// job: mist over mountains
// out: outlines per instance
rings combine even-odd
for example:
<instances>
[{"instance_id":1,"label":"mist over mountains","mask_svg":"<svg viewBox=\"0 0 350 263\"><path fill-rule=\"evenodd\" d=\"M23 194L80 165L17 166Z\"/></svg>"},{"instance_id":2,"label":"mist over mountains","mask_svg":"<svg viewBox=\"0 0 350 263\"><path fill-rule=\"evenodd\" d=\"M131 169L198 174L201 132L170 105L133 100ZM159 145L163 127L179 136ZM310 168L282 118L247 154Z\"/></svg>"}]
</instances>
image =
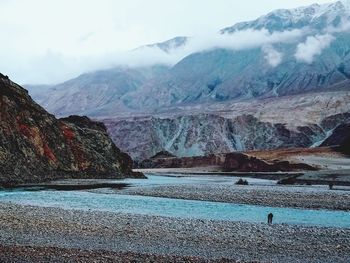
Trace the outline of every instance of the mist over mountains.
<instances>
[{"instance_id":1,"label":"mist over mountains","mask_svg":"<svg viewBox=\"0 0 350 263\"><path fill-rule=\"evenodd\" d=\"M135 57L139 56L146 60L147 54L152 54L154 61L151 66L122 66L108 70L84 74L75 79L55 86L48 90L47 97L39 100L48 110L62 116L78 112L94 116L109 116L108 107L112 110L138 110L153 109L175 104L248 99L258 97L266 97L324 90L341 89L347 83L349 75L349 32L350 26L348 1L325 5L317 5L291 10L278 10L251 22L245 22L223 29L220 33L209 40L179 37L161 43L145 46L132 51ZM61 100L67 101L73 94L80 94L83 105L77 103L62 105ZM90 88L108 96L108 102L97 102L101 99L88 94ZM171 58L176 60L181 57L185 57L171 67ZM154 69L161 69L161 74L153 74ZM33 90L32 86L28 86L29 90ZM35 98L37 93L32 93Z\"/></svg>"},{"instance_id":2,"label":"mist over mountains","mask_svg":"<svg viewBox=\"0 0 350 263\"><path fill-rule=\"evenodd\" d=\"M275 131L260 138L258 143L248 145L248 137L256 133L267 133L265 128L257 128L262 116L268 116L268 107L263 106L268 103L271 107L281 99L299 107L294 110L307 115L317 115L322 113L322 117L296 124L283 107L276 109L280 115L278 119L263 119L268 123L283 125L294 128L306 124L313 133L308 132L302 146L309 147L325 138L330 130L324 129L319 123L322 119L332 115L341 114L349 110L348 101L350 77L350 1L340 1L324 5L317 4L290 10L277 10L252 21L239 23L221 30L218 34L208 37L178 37L164 42L141 47L128 53L127 60L120 59L120 65L114 68L83 74L76 78L57 85L44 87L26 86L37 102L56 115L63 116L74 114L82 114L105 120L116 143L134 157L143 158L164 149L182 156L252 149L297 146L280 138ZM243 121L250 127L246 134L237 134L238 129L227 128L227 124L220 124L249 113L254 117ZM230 131L211 139L214 147L207 147L208 143L198 143L205 139L198 135L212 127ZM150 136L150 146L142 152L135 152L134 145L145 139L144 136ZM127 127L132 128L139 127L140 133L135 134L126 141L122 141ZM326 109L315 108L317 99L328 102ZM240 115L236 111L240 103L247 103L245 107L246 111ZM268 143L269 136L276 138L282 143ZM200 117L202 113L212 114L205 121ZM193 132L194 122L198 122L197 132L189 136ZM152 121L145 124L145 118L152 115ZM147 125L148 132L141 135L143 129ZM161 124L166 117L166 125Z\"/></svg>"}]
</instances>

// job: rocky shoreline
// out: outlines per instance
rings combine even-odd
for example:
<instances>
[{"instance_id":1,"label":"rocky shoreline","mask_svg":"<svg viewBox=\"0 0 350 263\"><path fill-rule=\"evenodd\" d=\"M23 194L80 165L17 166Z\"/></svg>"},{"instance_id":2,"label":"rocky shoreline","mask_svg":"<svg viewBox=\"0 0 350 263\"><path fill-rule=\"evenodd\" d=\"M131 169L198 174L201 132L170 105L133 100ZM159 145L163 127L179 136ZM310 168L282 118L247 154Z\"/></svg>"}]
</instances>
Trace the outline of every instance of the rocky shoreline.
<instances>
[{"instance_id":1,"label":"rocky shoreline","mask_svg":"<svg viewBox=\"0 0 350 263\"><path fill-rule=\"evenodd\" d=\"M350 229L309 227L286 225L273 225L233 222L171 218L152 216L88 211L68 210L17 205L6 203L0 203L0 262L41 262L53 259L58 262L64 262L69 255L74 255L70 262L226 262L349 262L350 256Z\"/></svg>"}]
</instances>

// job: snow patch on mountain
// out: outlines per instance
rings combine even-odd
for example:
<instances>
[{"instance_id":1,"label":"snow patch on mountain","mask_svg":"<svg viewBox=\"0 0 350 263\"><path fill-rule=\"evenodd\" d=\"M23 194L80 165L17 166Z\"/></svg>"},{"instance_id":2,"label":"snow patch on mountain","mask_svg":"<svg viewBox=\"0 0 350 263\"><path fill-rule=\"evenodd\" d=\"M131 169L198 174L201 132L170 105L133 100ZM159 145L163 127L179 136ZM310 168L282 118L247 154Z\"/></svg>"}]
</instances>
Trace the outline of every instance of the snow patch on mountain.
<instances>
[{"instance_id":1,"label":"snow patch on mountain","mask_svg":"<svg viewBox=\"0 0 350 263\"><path fill-rule=\"evenodd\" d=\"M340 23L342 19L349 19L350 7L349 0L339 1L333 3L318 5L320 4L314 4L310 6L302 7L291 9L282 9L276 10L258 18L258 19L251 21L238 23L233 26L223 29L220 33L227 34L231 34L238 31L245 30L249 28L258 30L259 29L266 28L271 32L282 31L291 28L300 28L308 27L311 29L319 29L325 26L330 25L336 26Z\"/></svg>"}]
</instances>

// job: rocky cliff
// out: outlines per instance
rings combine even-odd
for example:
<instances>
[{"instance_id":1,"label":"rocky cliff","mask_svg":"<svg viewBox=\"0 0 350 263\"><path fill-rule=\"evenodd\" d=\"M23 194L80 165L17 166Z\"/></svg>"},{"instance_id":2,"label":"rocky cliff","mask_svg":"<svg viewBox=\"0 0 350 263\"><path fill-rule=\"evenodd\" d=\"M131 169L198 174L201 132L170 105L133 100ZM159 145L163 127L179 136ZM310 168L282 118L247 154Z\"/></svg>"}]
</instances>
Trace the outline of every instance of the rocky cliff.
<instances>
[{"instance_id":1,"label":"rocky cliff","mask_svg":"<svg viewBox=\"0 0 350 263\"><path fill-rule=\"evenodd\" d=\"M27 91L13 82L6 76L0 75L0 185L4 186L9 185L28 182L38 182L60 178L92 178L143 176L132 172L132 159L126 154L120 151L108 136L104 124L91 121L86 117L73 116L63 119L57 119L52 115L48 113L31 99Z\"/></svg>"},{"instance_id":2,"label":"rocky cliff","mask_svg":"<svg viewBox=\"0 0 350 263\"><path fill-rule=\"evenodd\" d=\"M118 119L107 119L103 120L107 127L111 137L118 146L138 161L147 159L159 152L166 151L179 157L203 156L211 154L227 153L238 151L263 150L302 147L307 148L321 146L326 141L336 136L333 132L340 124L350 122L350 113L335 114L324 118L317 111L318 121L309 119L309 124L303 121L295 122L281 122L274 120L264 121L253 115L230 116L223 114L197 114L181 116L166 116ZM296 107L290 114L299 115L300 107ZM325 110L322 114L327 114Z\"/></svg>"},{"instance_id":3,"label":"rocky cliff","mask_svg":"<svg viewBox=\"0 0 350 263\"><path fill-rule=\"evenodd\" d=\"M277 123L263 122L251 115L245 115L232 118L227 118L211 114L202 114L200 115L192 115L170 118L127 119L121 120L104 120L107 127L112 138L116 143L122 149L131 154L134 159L141 160L149 158L158 152L165 150L180 157L199 156L210 154L225 153L237 151L243 151L259 149L270 149L294 147L311 147L315 141L319 141L326 136L325 132L320 126L312 124L305 126L299 126L292 129L281 123Z\"/></svg>"}]
</instances>

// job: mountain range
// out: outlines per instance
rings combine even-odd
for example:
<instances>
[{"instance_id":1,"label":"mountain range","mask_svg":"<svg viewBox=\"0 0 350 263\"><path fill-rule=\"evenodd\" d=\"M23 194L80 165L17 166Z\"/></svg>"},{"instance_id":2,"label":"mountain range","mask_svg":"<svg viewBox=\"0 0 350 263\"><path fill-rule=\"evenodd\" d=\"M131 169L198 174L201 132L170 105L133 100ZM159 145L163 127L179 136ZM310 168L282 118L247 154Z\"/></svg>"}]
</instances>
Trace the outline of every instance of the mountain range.
<instances>
[{"instance_id":1,"label":"mountain range","mask_svg":"<svg viewBox=\"0 0 350 263\"><path fill-rule=\"evenodd\" d=\"M156 64L150 66L136 67L119 66L111 69L84 74L76 78L54 86L26 86L35 100L50 112L58 116L65 116L73 114L83 114L103 121L116 144L137 160L146 159L164 149L178 156L188 156L256 149L265 149L300 146L306 147L317 146L327 139L338 125L348 121L346 113L350 110L350 1L345 0L323 5L316 4L289 10L276 10L253 21L239 23L221 30L206 44L198 45L202 40L195 37L178 37L164 42L141 47L136 52L146 52L150 49L156 49L165 56L179 56L179 61L172 65ZM334 125L325 127L322 123L328 118L338 120Z\"/></svg>"}]
</instances>

